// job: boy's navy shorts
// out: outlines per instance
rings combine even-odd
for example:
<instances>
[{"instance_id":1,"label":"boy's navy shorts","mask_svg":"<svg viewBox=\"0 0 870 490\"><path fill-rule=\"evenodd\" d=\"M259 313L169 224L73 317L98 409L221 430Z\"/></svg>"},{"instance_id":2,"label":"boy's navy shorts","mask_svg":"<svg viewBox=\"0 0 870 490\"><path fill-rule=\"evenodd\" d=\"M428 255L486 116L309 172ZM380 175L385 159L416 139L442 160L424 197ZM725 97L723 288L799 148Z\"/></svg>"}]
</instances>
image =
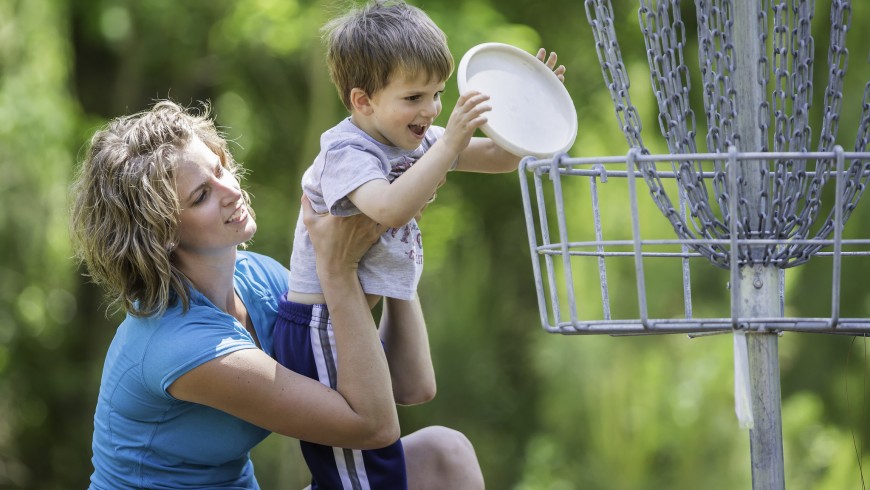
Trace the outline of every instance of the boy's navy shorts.
<instances>
[{"instance_id":1,"label":"boy's navy shorts","mask_svg":"<svg viewBox=\"0 0 870 490\"><path fill-rule=\"evenodd\" d=\"M391 445L377 450L355 450L326 446L300 440L301 451L312 474L312 490L332 490L407 489L407 479L404 455L401 439ZM284 296L279 303L279 311L274 330L273 343L276 360L288 369L307 376L335 389L338 370L332 325L326 305L306 305L290 302Z\"/></svg>"}]
</instances>

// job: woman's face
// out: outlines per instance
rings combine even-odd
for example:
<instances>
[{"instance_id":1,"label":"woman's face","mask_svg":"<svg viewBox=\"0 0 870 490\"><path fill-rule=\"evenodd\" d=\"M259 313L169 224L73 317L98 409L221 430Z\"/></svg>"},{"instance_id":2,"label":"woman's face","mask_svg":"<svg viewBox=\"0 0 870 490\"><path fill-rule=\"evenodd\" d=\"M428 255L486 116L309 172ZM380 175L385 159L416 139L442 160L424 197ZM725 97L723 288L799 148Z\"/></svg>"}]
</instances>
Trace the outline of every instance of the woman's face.
<instances>
[{"instance_id":1,"label":"woman's face","mask_svg":"<svg viewBox=\"0 0 870 490\"><path fill-rule=\"evenodd\" d=\"M222 166L219 157L206 146L199 138L194 138L183 151L176 172L177 192L181 207L179 241L174 252L182 254L208 255L227 251L249 240L256 232L256 223L250 215L238 181L229 171Z\"/></svg>"}]
</instances>

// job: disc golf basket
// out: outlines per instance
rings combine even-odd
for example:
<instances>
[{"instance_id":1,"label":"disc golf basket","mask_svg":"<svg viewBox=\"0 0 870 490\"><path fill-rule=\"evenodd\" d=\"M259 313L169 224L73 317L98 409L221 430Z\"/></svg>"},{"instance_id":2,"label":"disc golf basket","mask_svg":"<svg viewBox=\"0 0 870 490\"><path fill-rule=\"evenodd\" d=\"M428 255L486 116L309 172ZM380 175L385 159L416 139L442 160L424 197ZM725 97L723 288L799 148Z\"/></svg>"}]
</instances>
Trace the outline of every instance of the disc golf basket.
<instances>
[{"instance_id":1,"label":"disc golf basket","mask_svg":"<svg viewBox=\"0 0 870 490\"><path fill-rule=\"evenodd\" d=\"M610 0L584 1L605 81L615 108L616 118L630 148L626 155L573 159L562 153L547 159L525 158L520 167L520 180L542 327L549 332L565 334L643 335L673 333L696 335L732 332L735 350L735 406L740 424L750 429L753 489L783 489L784 481L777 335L784 331L865 335L870 333L870 318L841 317L840 293L845 272L843 260L870 255L870 239L845 239L842 232L870 180L870 82L864 87L854 148L848 151L836 144L848 55L845 42L851 19L851 2L832 0L820 138L813 149L809 116L813 98L814 41L810 29L814 14L812 0L695 0L699 70L704 109L703 127L706 150L698 149L695 114L690 105L691 84L686 53L687 29L681 17L680 0L639 0L638 16L659 111L658 123L670 153L653 155L644 144L639 113L629 97L629 78L617 40ZM785 271L813 260L829 266L831 286L830 309L824 316L785 316ZM673 264L682 287L682 305L672 309L651 300L646 267L651 260ZM722 312L694 311L692 283L723 283L723 303L730 303ZM629 209L612 228L628 231L612 239L600 213L602 206L617 204ZM612 297L624 283L632 281L630 298L612 308ZM620 315L628 302L638 316ZM641 213L653 204L661 213ZM575 281L585 271L584 281Z\"/></svg>"}]
</instances>

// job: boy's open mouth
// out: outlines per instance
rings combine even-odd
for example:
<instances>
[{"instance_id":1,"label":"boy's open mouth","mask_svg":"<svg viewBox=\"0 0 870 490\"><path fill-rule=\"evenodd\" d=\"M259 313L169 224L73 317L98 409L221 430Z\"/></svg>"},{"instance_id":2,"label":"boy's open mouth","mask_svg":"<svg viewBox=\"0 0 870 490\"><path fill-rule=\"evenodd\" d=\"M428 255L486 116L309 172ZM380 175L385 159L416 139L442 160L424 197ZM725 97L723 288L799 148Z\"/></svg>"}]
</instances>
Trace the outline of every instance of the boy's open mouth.
<instances>
[{"instance_id":1,"label":"boy's open mouth","mask_svg":"<svg viewBox=\"0 0 870 490\"><path fill-rule=\"evenodd\" d=\"M426 127L427 126L417 125L413 125L413 124L408 126L411 131L417 135L420 136L424 134Z\"/></svg>"}]
</instances>

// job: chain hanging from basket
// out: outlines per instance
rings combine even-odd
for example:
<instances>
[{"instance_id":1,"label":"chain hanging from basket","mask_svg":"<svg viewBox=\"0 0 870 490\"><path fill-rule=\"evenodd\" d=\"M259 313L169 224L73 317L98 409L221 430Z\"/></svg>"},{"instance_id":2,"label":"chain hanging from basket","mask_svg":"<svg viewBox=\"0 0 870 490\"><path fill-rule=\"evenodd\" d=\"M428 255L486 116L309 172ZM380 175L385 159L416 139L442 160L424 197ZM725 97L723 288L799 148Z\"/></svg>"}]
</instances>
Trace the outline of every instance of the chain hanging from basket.
<instances>
[{"instance_id":1,"label":"chain hanging from basket","mask_svg":"<svg viewBox=\"0 0 870 490\"><path fill-rule=\"evenodd\" d=\"M833 158L816 158L813 171L807 171L809 158L789 158L786 154L811 152L811 130L808 123L813 91L812 77L814 41L810 29L813 16L813 0L761 0L758 14L760 54L758 61L759 83L766 98L759 109L760 149L742 148L736 122L739 117L735 84L733 0L696 0L699 64L702 81L707 132L706 143L710 153L727 153L731 145L743 151L769 152L784 153L760 168L763 189L760 210L750 215L746 199L758 200L760 196L746 196L741 185L736 196L731 196L725 159L713 159L713 171L705 174L699 161L679 160L679 155L697 153L695 115L689 104L690 78L684 55L687 34L680 10L680 0L640 0L638 15L659 110L658 124L675 160L671 162L678 186L688 200L688 216L675 210L653 163L637 162L637 168L647 184L654 201L681 239L690 240L692 248L718 266L728 269L731 256L726 247L715 242L730 239L730 198L738 199L736 228L739 239L768 238L763 247L741 247L738 257L740 264L763 264L786 268L802 264L824 246L804 240L825 240L833 230L833 208L820 226L812 228L820 213L822 190L834 171ZM586 14L593 31L602 72L614 105L617 119L630 147L649 155L641 136L641 119L629 96L630 83L615 33L611 0L585 0ZM849 57L844 41L852 18L849 1L832 0L827 82L824 95L824 112L817 152L833 152L842 101L842 88ZM842 198L844 223L856 205L870 178L870 160L852 160L846 169ZM855 142L855 152L865 152L870 138L870 81L865 86L860 123ZM711 204L706 178L716 198L718 215ZM770 52L767 47L771 15L773 27Z\"/></svg>"}]
</instances>

